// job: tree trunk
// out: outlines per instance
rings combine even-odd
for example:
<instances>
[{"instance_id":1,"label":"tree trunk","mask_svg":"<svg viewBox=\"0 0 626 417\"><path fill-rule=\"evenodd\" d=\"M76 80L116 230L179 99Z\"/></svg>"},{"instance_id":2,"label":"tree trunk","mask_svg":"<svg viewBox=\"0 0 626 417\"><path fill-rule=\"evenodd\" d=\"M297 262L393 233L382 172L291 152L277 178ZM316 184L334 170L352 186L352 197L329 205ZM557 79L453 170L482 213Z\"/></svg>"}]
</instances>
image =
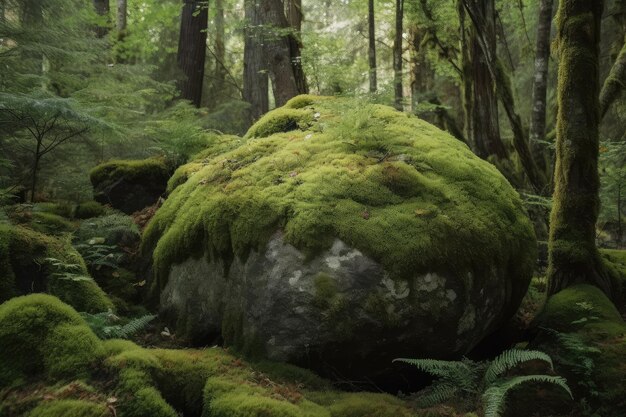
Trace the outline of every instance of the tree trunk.
<instances>
[{"instance_id":1,"label":"tree trunk","mask_svg":"<svg viewBox=\"0 0 626 417\"><path fill-rule=\"evenodd\" d=\"M369 89L370 93L377 93L377 74L376 51L375 24L375 17L374 0L368 0L368 33L369 45L368 49L369 69Z\"/></svg>"},{"instance_id":2,"label":"tree trunk","mask_svg":"<svg viewBox=\"0 0 626 417\"><path fill-rule=\"evenodd\" d=\"M600 117L603 118L606 114L611 105L620 95L626 83L626 39L625 37L623 46L605 81L600 94Z\"/></svg>"},{"instance_id":3,"label":"tree trunk","mask_svg":"<svg viewBox=\"0 0 626 417\"><path fill-rule=\"evenodd\" d=\"M245 101L249 103L249 123L250 125L269 110L268 89L268 76L266 63L263 52L263 45L262 33L260 29L261 22L257 0L245 0L245 23L244 34L245 38L244 51L244 66L243 97Z\"/></svg>"},{"instance_id":4,"label":"tree trunk","mask_svg":"<svg viewBox=\"0 0 626 417\"><path fill-rule=\"evenodd\" d=\"M184 77L179 83L180 97L190 101L197 107L201 106L202 88L203 84L206 47L208 16L208 7L206 2L195 1L191 0L183 0L184 4L181 15L181 21L177 60L179 68L182 70Z\"/></svg>"},{"instance_id":5,"label":"tree trunk","mask_svg":"<svg viewBox=\"0 0 626 417\"><path fill-rule=\"evenodd\" d=\"M215 25L215 33L214 52L216 61L214 77L215 79L214 84L219 87L223 85L226 75L224 66L225 64L225 46L224 39L225 35L224 14L224 9L223 0L215 0L216 14L214 23Z\"/></svg>"},{"instance_id":6,"label":"tree trunk","mask_svg":"<svg viewBox=\"0 0 626 417\"><path fill-rule=\"evenodd\" d=\"M552 16L552 6L553 0L540 0L540 6L537 29L536 50L534 69L531 118L529 132L529 142L537 163L544 172L547 166L542 146L539 142L545 140L547 97L546 98L550 52L550 43Z\"/></svg>"},{"instance_id":7,"label":"tree trunk","mask_svg":"<svg viewBox=\"0 0 626 417\"><path fill-rule=\"evenodd\" d=\"M468 144L476 154L476 144L474 138L473 125L470 121L473 113L473 103L472 99L473 95L472 68L469 50L469 43L466 25L466 18L465 7L462 0L457 0L457 13L459 17L459 48L461 56L461 61L460 65L461 71L463 115L464 129L464 136L468 142Z\"/></svg>"},{"instance_id":8,"label":"tree trunk","mask_svg":"<svg viewBox=\"0 0 626 417\"><path fill-rule=\"evenodd\" d=\"M118 32L118 37L123 37L127 29L127 0L117 0L117 14L116 25Z\"/></svg>"},{"instance_id":9,"label":"tree trunk","mask_svg":"<svg viewBox=\"0 0 626 417\"><path fill-rule=\"evenodd\" d=\"M469 53L468 69L464 69L464 77L470 77L466 81L472 83L471 94L465 99L471 101L471 105L468 122L470 125L468 139L473 145L475 153L482 158L487 158L492 155L504 160L508 155L500 135L498 116L498 105L496 93L496 75L493 69L496 65L495 55L496 47L496 23L495 4L494 0L462 0L465 9L472 21L469 31L469 35L466 41Z\"/></svg>"},{"instance_id":10,"label":"tree trunk","mask_svg":"<svg viewBox=\"0 0 626 417\"><path fill-rule=\"evenodd\" d=\"M558 25L559 64L557 133L556 146L555 186L551 216L549 246L548 293L552 295L576 283L588 283L598 286L611 298L613 289L600 257L595 241L597 220L599 208L599 185L598 164L599 142L599 44L603 1L575 0L560 0L557 19Z\"/></svg>"},{"instance_id":11,"label":"tree trunk","mask_svg":"<svg viewBox=\"0 0 626 417\"><path fill-rule=\"evenodd\" d=\"M530 147L528 143L526 133L521 118L517 112L509 78L505 73L501 64L497 64L495 69L496 73L496 82L497 94L504 108L510 123L513 134L513 144L525 172L532 187L537 194L544 195L547 191L547 181L537 167Z\"/></svg>"},{"instance_id":12,"label":"tree trunk","mask_svg":"<svg viewBox=\"0 0 626 417\"><path fill-rule=\"evenodd\" d=\"M289 36L289 40L291 61L299 94L305 94L309 91L307 82L302 65L301 49L302 47L301 30L303 18L302 5L302 0L285 0L286 11L286 16L288 24L293 30Z\"/></svg>"},{"instance_id":13,"label":"tree trunk","mask_svg":"<svg viewBox=\"0 0 626 417\"><path fill-rule=\"evenodd\" d=\"M393 59L394 81L394 107L399 110L403 110L403 87L402 83L403 59L403 28L404 6L404 0L396 0L395 29L395 37L393 47Z\"/></svg>"},{"instance_id":14,"label":"tree trunk","mask_svg":"<svg viewBox=\"0 0 626 417\"><path fill-rule=\"evenodd\" d=\"M424 48L421 47L423 41L427 34L420 28L416 24L412 24L408 29L409 35L410 71L411 108L415 114L416 109L425 93L432 91L433 72L425 53Z\"/></svg>"},{"instance_id":15,"label":"tree trunk","mask_svg":"<svg viewBox=\"0 0 626 417\"><path fill-rule=\"evenodd\" d=\"M37 138L37 142L36 149L34 155L33 166L32 170L31 185L30 194L31 202L35 202L35 196L38 176L38 172L41 155L42 138Z\"/></svg>"},{"instance_id":16,"label":"tree trunk","mask_svg":"<svg viewBox=\"0 0 626 417\"><path fill-rule=\"evenodd\" d=\"M23 2L22 17L22 25L30 29L43 27L44 23L44 18L42 4L42 0L26 0ZM35 74L39 75L43 74L44 64L44 55L36 50L24 51L24 57L30 74Z\"/></svg>"},{"instance_id":17,"label":"tree trunk","mask_svg":"<svg viewBox=\"0 0 626 417\"><path fill-rule=\"evenodd\" d=\"M96 26L95 31L97 37L101 38L107 35L109 30L108 26L109 16L110 9L109 0L93 0L94 6L96 12L99 16L103 17L104 24Z\"/></svg>"},{"instance_id":18,"label":"tree trunk","mask_svg":"<svg viewBox=\"0 0 626 417\"><path fill-rule=\"evenodd\" d=\"M260 0L261 5L259 10L262 24L265 29L264 40L264 53L266 58L273 89L276 106L283 106L288 100L304 91L299 90L299 85L292 61L292 42L289 34L285 34L285 29L289 27L284 12L284 7L281 0Z\"/></svg>"}]
</instances>

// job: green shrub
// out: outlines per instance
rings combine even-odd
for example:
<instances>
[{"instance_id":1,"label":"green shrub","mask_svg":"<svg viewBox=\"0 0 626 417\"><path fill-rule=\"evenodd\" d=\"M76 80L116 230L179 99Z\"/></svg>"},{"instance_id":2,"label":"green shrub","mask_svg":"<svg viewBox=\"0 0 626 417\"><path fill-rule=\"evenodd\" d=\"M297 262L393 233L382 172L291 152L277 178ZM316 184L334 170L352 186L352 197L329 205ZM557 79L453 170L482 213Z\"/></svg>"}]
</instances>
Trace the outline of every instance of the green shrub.
<instances>
[{"instance_id":1,"label":"green shrub","mask_svg":"<svg viewBox=\"0 0 626 417\"><path fill-rule=\"evenodd\" d=\"M29 413L27 417L106 417L110 416L110 412L106 406L102 404L98 404L83 400L69 400L57 400L43 403L38 406Z\"/></svg>"},{"instance_id":2,"label":"green shrub","mask_svg":"<svg viewBox=\"0 0 626 417\"><path fill-rule=\"evenodd\" d=\"M36 203L33 207L33 212L44 212L54 214L68 219L72 217L73 211L73 204L66 202L43 202L41 203Z\"/></svg>"},{"instance_id":3,"label":"green shrub","mask_svg":"<svg viewBox=\"0 0 626 417\"><path fill-rule=\"evenodd\" d=\"M139 240L140 236L139 230L137 226L133 221L132 217L122 214L116 213L83 221L74 235L74 243L89 244L90 240L95 240L103 244L111 245L128 242L135 242Z\"/></svg>"},{"instance_id":4,"label":"green shrub","mask_svg":"<svg viewBox=\"0 0 626 417\"><path fill-rule=\"evenodd\" d=\"M110 211L107 207L95 201L86 201L82 202L75 207L74 217L78 219L88 219L102 216L106 214Z\"/></svg>"}]
</instances>

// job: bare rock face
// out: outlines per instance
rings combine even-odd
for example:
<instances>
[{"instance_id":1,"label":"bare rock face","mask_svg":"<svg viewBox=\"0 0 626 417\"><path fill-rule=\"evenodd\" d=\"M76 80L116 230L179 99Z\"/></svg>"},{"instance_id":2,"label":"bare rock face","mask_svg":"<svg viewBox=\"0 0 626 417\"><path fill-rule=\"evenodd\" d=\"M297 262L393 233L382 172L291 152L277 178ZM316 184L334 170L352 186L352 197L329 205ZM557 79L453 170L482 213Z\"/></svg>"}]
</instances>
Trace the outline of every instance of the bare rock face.
<instances>
[{"instance_id":1,"label":"bare rock face","mask_svg":"<svg viewBox=\"0 0 626 417\"><path fill-rule=\"evenodd\" d=\"M312 259L308 259L301 251L284 241L282 233L278 232L272 237L263 253L252 252L245 261L236 259L226 271L223 261L209 261L207 257L193 258L172 267L167 285L161 295L161 307L164 315L178 319L178 328L200 340L211 340L220 335L230 344L248 354L304 365L326 372L339 369L343 375L368 375L372 378L389 369L391 360L401 356L447 357L464 353L494 329L501 319L507 300L505 274L500 271L478 278L469 273L460 277L440 271L420 274L406 280L392 280L381 265L337 238L330 248Z\"/></svg>"},{"instance_id":2,"label":"bare rock face","mask_svg":"<svg viewBox=\"0 0 626 417\"><path fill-rule=\"evenodd\" d=\"M296 363L332 375L363 380L392 370L391 360L398 357L451 357L463 355L515 313L528 286L536 258L536 244L533 230L517 193L493 165L475 156L466 145L424 121L384 106L343 99L300 96L260 119L244 138L219 140L190 163L178 169L170 183L169 197L148 225L143 238L143 249L152 259L153 274L148 287L177 334L201 344L223 343L249 355Z\"/></svg>"}]
</instances>

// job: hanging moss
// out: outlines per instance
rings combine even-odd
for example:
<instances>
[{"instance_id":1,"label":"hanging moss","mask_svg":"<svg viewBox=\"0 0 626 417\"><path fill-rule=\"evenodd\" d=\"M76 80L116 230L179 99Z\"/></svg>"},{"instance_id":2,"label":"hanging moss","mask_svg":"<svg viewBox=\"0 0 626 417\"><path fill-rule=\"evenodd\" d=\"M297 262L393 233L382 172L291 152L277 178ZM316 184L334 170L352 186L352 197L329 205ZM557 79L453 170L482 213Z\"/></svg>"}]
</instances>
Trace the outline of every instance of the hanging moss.
<instances>
[{"instance_id":1,"label":"hanging moss","mask_svg":"<svg viewBox=\"0 0 626 417\"><path fill-rule=\"evenodd\" d=\"M403 277L430 270L454 271L466 275L469 270L477 274L496 265L524 288L522 277L529 276L534 260L534 235L518 195L494 167L474 155L467 146L426 122L384 106L347 99L306 96L267 114L245 135L249 139L233 150L201 159L179 169L188 180L176 187L148 226L144 235L143 250L152 254L156 277L153 289L156 293L164 286L171 264L205 253L227 261L234 256L245 257L250 250L260 250L277 229L283 229L287 242L310 254L328 248L336 237L383 264L392 277Z\"/></svg>"}]
</instances>

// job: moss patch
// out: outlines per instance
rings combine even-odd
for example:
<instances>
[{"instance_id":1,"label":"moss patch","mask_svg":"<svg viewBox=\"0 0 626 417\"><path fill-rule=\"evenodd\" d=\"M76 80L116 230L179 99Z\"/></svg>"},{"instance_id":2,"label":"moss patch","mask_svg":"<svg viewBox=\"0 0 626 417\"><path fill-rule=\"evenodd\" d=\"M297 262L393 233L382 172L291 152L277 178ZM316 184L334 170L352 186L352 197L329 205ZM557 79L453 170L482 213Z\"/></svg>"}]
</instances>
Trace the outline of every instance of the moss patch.
<instances>
[{"instance_id":1,"label":"moss patch","mask_svg":"<svg viewBox=\"0 0 626 417\"><path fill-rule=\"evenodd\" d=\"M103 205L95 201L85 201L77 205L74 212L74 217L78 219L87 219L102 216L108 213L109 209Z\"/></svg>"},{"instance_id":2,"label":"moss patch","mask_svg":"<svg viewBox=\"0 0 626 417\"><path fill-rule=\"evenodd\" d=\"M193 172L185 183L177 186L149 224L144 235L143 251L153 254L156 293L163 288L171 265L206 251L211 257L229 260L236 256L245 257L251 249L260 250L277 229L284 229L286 241L311 254L328 247L336 237L381 263L393 278L433 271L480 275L494 266L507 273L523 292L535 259L534 234L519 197L494 166L474 156L467 146L424 121L386 107L352 100L308 96L294 99L292 104L269 113L250 129L243 144L227 152L215 154L180 170Z\"/></svg>"},{"instance_id":3,"label":"moss patch","mask_svg":"<svg viewBox=\"0 0 626 417\"><path fill-rule=\"evenodd\" d=\"M97 360L102 352L99 342L76 311L55 297L43 294L35 294L14 298L0 305L0 349L3 359L0 363L0 385L6 386L24 381L27 376L45 374L52 378L67 377L82 377L86 375L88 366Z\"/></svg>"},{"instance_id":4,"label":"moss patch","mask_svg":"<svg viewBox=\"0 0 626 417\"><path fill-rule=\"evenodd\" d=\"M58 297L81 311L96 312L105 311L113 307L112 303L96 283L89 278L85 264L81 256L72 246L68 238L56 238L42 234L21 226L0 225L0 248L6 249L0 252L0 289L0 302L17 295L22 295L34 292L47 292ZM55 259L75 275L72 277L59 275L59 270L51 265L50 258Z\"/></svg>"},{"instance_id":5,"label":"moss patch","mask_svg":"<svg viewBox=\"0 0 626 417\"><path fill-rule=\"evenodd\" d=\"M169 175L167 166L163 160L159 159L146 159L144 160L113 160L97 166L91 170L89 176L93 185L96 186L106 182L114 182L122 178L129 181L148 182L152 181L159 182L167 182Z\"/></svg>"},{"instance_id":6,"label":"moss patch","mask_svg":"<svg viewBox=\"0 0 626 417\"><path fill-rule=\"evenodd\" d=\"M105 417L111 414L105 405L81 400L56 400L58 401L45 402L38 406L28 414L28 417Z\"/></svg>"}]
</instances>

